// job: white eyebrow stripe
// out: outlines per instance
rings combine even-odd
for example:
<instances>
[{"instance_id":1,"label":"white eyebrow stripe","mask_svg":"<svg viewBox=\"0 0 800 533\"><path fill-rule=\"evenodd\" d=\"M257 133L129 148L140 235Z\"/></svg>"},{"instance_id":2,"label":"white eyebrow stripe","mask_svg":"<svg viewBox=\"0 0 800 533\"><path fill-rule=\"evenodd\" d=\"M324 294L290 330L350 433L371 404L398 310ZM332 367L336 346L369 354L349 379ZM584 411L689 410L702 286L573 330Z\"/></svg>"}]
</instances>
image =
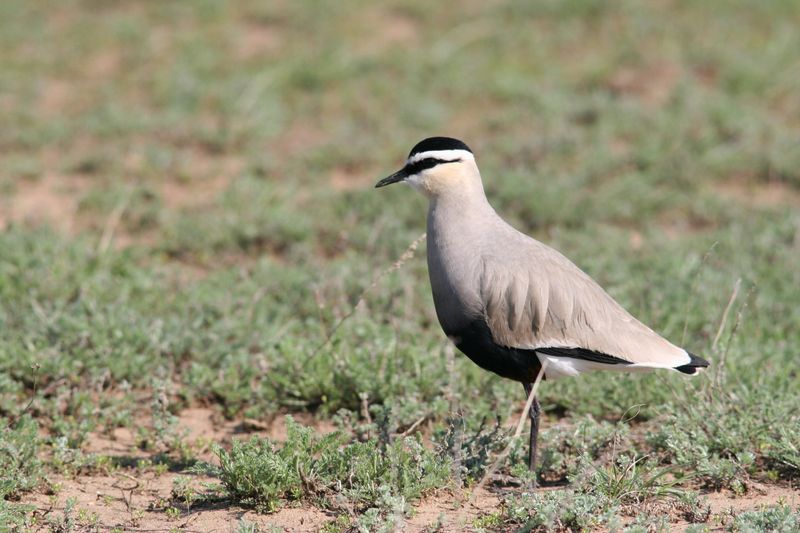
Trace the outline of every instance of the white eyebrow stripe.
<instances>
[{"instance_id":1,"label":"white eyebrow stripe","mask_svg":"<svg viewBox=\"0 0 800 533\"><path fill-rule=\"evenodd\" d=\"M431 158L444 160L467 159L474 160L473 154L466 150L455 149L451 150L439 150L420 152L407 159L407 164L412 164L424 159Z\"/></svg>"}]
</instances>

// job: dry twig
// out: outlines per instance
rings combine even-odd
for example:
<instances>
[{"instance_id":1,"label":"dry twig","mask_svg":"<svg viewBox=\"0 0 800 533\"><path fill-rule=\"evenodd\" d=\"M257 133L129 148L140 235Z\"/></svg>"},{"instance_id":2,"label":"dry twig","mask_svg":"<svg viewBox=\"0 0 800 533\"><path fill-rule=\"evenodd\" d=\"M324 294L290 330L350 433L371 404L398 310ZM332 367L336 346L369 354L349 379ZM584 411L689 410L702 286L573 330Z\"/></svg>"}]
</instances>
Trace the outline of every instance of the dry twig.
<instances>
[{"instance_id":1,"label":"dry twig","mask_svg":"<svg viewBox=\"0 0 800 533\"><path fill-rule=\"evenodd\" d=\"M398 270L409 260L413 257L418 247L426 238L426 233L423 233L412 242L404 252L391 266L379 273L373 280L361 293L356 303L331 329L324 340L306 359L306 363L319 353L332 339L338 329L342 326L345 321L351 317L365 300L366 295L377 286L380 281L387 275Z\"/></svg>"}]
</instances>

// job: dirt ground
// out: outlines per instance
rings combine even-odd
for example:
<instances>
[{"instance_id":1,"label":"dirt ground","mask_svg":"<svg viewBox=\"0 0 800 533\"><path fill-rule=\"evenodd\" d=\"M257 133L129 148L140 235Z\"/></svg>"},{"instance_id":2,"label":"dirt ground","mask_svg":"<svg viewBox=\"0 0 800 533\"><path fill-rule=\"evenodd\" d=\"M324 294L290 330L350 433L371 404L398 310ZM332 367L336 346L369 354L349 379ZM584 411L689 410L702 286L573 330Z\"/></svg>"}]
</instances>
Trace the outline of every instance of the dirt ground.
<instances>
[{"instance_id":1,"label":"dirt ground","mask_svg":"<svg viewBox=\"0 0 800 533\"><path fill-rule=\"evenodd\" d=\"M306 505L291 506L267 515L228 504L197 506L176 515L165 511L171 506L174 483L179 477L190 477L193 488L217 483L212 477L168 471L161 473L150 469L142 473L122 468L110 475L79 475L75 477L51 477L51 485L58 488L57 494L32 493L22 502L34 505L43 530L49 530L48 521L64 515L67 500L73 499L81 527L103 531L116 528L126 531L191 531L202 532L235 531L241 520L258 525L262 531L280 530L298 532L315 532L338 517L334 514ZM279 441L286 439L286 426L284 417L277 417L268 425L250 420L226 421L214 410L206 408L190 408L179 415L178 432L186 435L186 441L194 444L202 460L215 461L206 444L212 442L228 443L234 438L248 438L255 435ZM467 494L453 494L446 491L431 496L417 505L412 517L403 519L405 531L434 530L438 524L446 531L462 531L469 528L472 521L480 515L490 513L500 505L499 495L483 490L469 503ZM116 428L111 436L95 434L90 437L85 451L119 459L121 463L130 464L139 459L147 459L150 455L137 448L134 433L128 428ZM297 420L324 433L335 430L331 422L295 415Z\"/></svg>"},{"instance_id":2,"label":"dirt ground","mask_svg":"<svg viewBox=\"0 0 800 533\"><path fill-rule=\"evenodd\" d=\"M84 475L51 478L51 485L57 488L57 494L31 493L22 502L34 506L42 531L50 531L48 523L63 517L67 500L75 499L74 513L80 530L105 531L118 528L122 531L166 531L216 532L235 531L242 520L258 525L262 531L315 532L337 518L336 514L307 505L288 506L272 514L259 514L254 511L225 503L199 505L180 510L173 496L174 482L180 478L190 478L191 485L198 488L218 481L210 477L179 472L119 468L110 475ZM471 500L468 491L457 493L445 491L429 496L416 504L411 517L399 517L400 530L409 532L436 531L456 532L473 530L475 518L495 512L502 504L504 489L482 490ZM211 408L190 408L179 415L178 431L184 433L204 460L215 461L206 443L215 442L228 443L233 439L257 435L283 441L287 435L284 417L277 417L269 425L254 421L226 421ZM707 524L713 531L724 531L727 518L734 514L783 501L795 507L800 501L800 490L774 485L755 485L746 495L738 495L728 492L710 492L703 495L712 514ZM150 456L137 448L134 433L126 428L117 428L111 436L95 434L90 437L86 451L119 459L121 463L128 464ZM332 423L307 417L297 417L303 424L312 425L322 432L334 430ZM675 523L675 531L685 530L689 523Z\"/></svg>"}]
</instances>

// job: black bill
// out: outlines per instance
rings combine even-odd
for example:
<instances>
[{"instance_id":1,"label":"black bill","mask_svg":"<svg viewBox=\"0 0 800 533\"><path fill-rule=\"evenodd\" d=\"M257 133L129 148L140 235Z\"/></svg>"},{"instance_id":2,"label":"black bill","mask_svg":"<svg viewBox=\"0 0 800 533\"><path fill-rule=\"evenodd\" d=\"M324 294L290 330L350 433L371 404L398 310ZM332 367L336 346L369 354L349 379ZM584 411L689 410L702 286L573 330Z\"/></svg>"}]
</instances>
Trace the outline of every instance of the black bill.
<instances>
[{"instance_id":1,"label":"black bill","mask_svg":"<svg viewBox=\"0 0 800 533\"><path fill-rule=\"evenodd\" d=\"M375 188L379 188L382 187L405 180L408 176L406 168L400 170L376 183Z\"/></svg>"}]
</instances>

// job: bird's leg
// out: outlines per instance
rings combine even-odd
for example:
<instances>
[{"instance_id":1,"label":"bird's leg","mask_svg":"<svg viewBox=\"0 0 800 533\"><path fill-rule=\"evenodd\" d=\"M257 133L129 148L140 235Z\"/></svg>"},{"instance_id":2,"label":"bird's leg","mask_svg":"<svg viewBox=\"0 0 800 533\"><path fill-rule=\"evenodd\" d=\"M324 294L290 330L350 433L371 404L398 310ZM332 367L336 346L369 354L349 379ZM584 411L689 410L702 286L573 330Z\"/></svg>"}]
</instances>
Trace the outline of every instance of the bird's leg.
<instances>
[{"instance_id":1,"label":"bird's leg","mask_svg":"<svg viewBox=\"0 0 800 533\"><path fill-rule=\"evenodd\" d=\"M529 412L529 416L531 424L530 430L529 449L529 470L534 473L534 485L535 483L536 466L537 460L539 419L541 410L538 399L534 396ZM526 394L526 398L530 395L533 385L530 383L523 383Z\"/></svg>"}]
</instances>

